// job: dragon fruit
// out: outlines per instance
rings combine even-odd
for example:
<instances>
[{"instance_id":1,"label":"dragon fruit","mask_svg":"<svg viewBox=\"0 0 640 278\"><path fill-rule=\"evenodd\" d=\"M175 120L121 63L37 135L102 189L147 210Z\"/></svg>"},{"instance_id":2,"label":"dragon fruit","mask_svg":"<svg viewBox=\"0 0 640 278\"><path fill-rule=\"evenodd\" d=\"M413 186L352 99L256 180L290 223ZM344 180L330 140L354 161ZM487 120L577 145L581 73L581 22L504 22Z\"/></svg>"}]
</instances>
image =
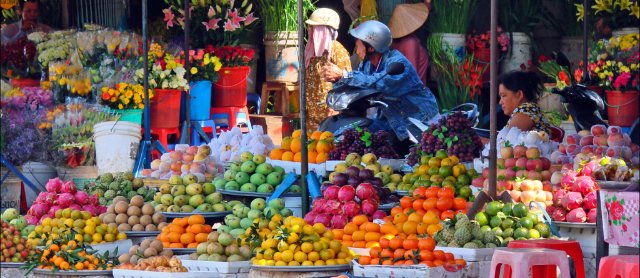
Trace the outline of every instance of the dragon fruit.
<instances>
[{"instance_id":1,"label":"dragon fruit","mask_svg":"<svg viewBox=\"0 0 640 278\"><path fill-rule=\"evenodd\" d=\"M565 197L568 192L564 189L559 189L554 192L552 200L554 205L557 206L561 206L561 200Z\"/></svg>"},{"instance_id":2,"label":"dragon fruit","mask_svg":"<svg viewBox=\"0 0 640 278\"><path fill-rule=\"evenodd\" d=\"M57 200L56 199L57 205L58 205L63 208L66 208L70 206L74 201L74 197L72 194L68 193L61 193L60 195L59 193Z\"/></svg>"},{"instance_id":3,"label":"dragon fruit","mask_svg":"<svg viewBox=\"0 0 640 278\"><path fill-rule=\"evenodd\" d=\"M62 193L66 193L75 194L76 190L77 190L76 187L75 183L72 181L70 180L63 183L60 190Z\"/></svg>"},{"instance_id":4,"label":"dragon fruit","mask_svg":"<svg viewBox=\"0 0 640 278\"><path fill-rule=\"evenodd\" d=\"M326 199L325 199L321 197L314 199L312 206L314 209L318 209L322 210L325 205L326 201Z\"/></svg>"},{"instance_id":5,"label":"dragon fruit","mask_svg":"<svg viewBox=\"0 0 640 278\"><path fill-rule=\"evenodd\" d=\"M45 198L44 199L44 203L49 206L50 206L54 205L57 198L57 194L53 192L46 192Z\"/></svg>"},{"instance_id":6,"label":"dragon fruit","mask_svg":"<svg viewBox=\"0 0 640 278\"><path fill-rule=\"evenodd\" d=\"M369 215L373 215L378 208L378 203L374 200L367 199L367 200L362 201L361 205L362 211L365 214Z\"/></svg>"},{"instance_id":7,"label":"dragon fruit","mask_svg":"<svg viewBox=\"0 0 640 278\"><path fill-rule=\"evenodd\" d=\"M562 181L561 179L561 185L563 188L570 187L572 186L577 176L577 172L576 172L572 170L568 170L563 173Z\"/></svg>"},{"instance_id":8,"label":"dragon fruit","mask_svg":"<svg viewBox=\"0 0 640 278\"><path fill-rule=\"evenodd\" d=\"M82 206L81 210L88 211L94 216L98 216L100 213L100 208L92 205L85 205L83 206Z\"/></svg>"},{"instance_id":9,"label":"dragon fruit","mask_svg":"<svg viewBox=\"0 0 640 278\"><path fill-rule=\"evenodd\" d=\"M578 192L569 192L562 198L561 203L562 207L570 211L571 210L578 208L582 205L583 201L582 194Z\"/></svg>"},{"instance_id":10,"label":"dragon fruit","mask_svg":"<svg viewBox=\"0 0 640 278\"><path fill-rule=\"evenodd\" d=\"M329 200L330 199L334 200L338 198L338 192L340 189L340 187L336 185L332 185L330 186L329 186L324 190L323 195L324 198Z\"/></svg>"},{"instance_id":11,"label":"dragon fruit","mask_svg":"<svg viewBox=\"0 0 640 278\"><path fill-rule=\"evenodd\" d=\"M341 203L336 200L326 200L324 207L322 209L323 212L326 213L332 214L333 215L342 213L341 212Z\"/></svg>"},{"instance_id":12,"label":"dragon fruit","mask_svg":"<svg viewBox=\"0 0 640 278\"><path fill-rule=\"evenodd\" d=\"M324 213L320 213L322 214L318 214L314 219L314 220L313 224L320 223L321 223L326 227L331 227L331 222L332 218L331 215Z\"/></svg>"},{"instance_id":13,"label":"dragon fruit","mask_svg":"<svg viewBox=\"0 0 640 278\"><path fill-rule=\"evenodd\" d=\"M580 174L584 176L592 176L592 173L598 169L600 167L597 160L592 160L588 162L582 167Z\"/></svg>"},{"instance_id":14,"label":"dragon fruit","mask_svg":"<svg viewBox=\"0 0 640 278\"><path fill-rule=\"evenodd\" d=\"M80 211L82 210L82 206L80 206L80 205L76 203L72 203L68 208L75 210L79 210Z\"/></svg>"},{"instance_id":15,"label":"dragon fruit","mask_svg":"<svg viewBox=\"0 0 640 278\"><path fill-rule=\"evenodd\" d=\"M28 225L37 225L40 218L34 215L29 215L28 213L25 217L25 219Z\"/></svg>"},{"instance_id":16,"label":"dragon fruit","mask_svg":"<svg viewBox=\"0 0 640 278\"><path fill-rule=\"evenodd\" d=\"M334 229L342 229L347 224L349 220L347 216L338 214L339 215L334 215L331 220L331 227Z\"/></svg>"},{"instance_id":17,"label":"dragon fruit","mask_svg":"<svg viewBox=\"0 0 640 278\"><path fill-rule=\"evenodd\" d=\"M579 192L584 196L591 192L596 190L597 188L595 181L591 176L580 176L575 179L575 180L571 188L571 190L575 192Z\"/></svg>"},{"instance_id":18,"label":"dragon fruit","mask_svg":"<svg viewBox=\"0 0 640 278\"><path fill-rule=\"evenodd\" d=\"M384 211L378 210L372 214L371 217L373 220L377 219L381 219L385 217L386 217L386 213Z\"/></svg>"},{"instance_id":19,"label":"dragon fruit","mask_svg":"<svg viewBox=\"0 0 640 278\"><path fill-rule=\"evenodd\" d=\"M594 209L590 209L587 214L587 223L596 223L597 214L597 210L595 207Z\"/></svg>"},{"instance_id":20,"label":"dragon fruit","mask_svg":"<svg viewBox=\"0 0 640 278\"><path fill-rule=\"evenodd\" d=\"M584 210L581 207L573 209L567 214L566 219L567 222L576 223L583 223L587 220L587 216Z\"/></svg>"},{"instance_id":21,"label":"dragon fruit","mask_svg":"<svg viewBox=\"0 0 640 278\"><path fill-rule=\"evenodd\" d=\"M567 213L565 209L563 208L557 207L553 212L553 213L551 216L551 218L555 221L566 221L566 215Z\"/></svg>"},{"instance_id":22,"label":"dragon fruit","mask_svg":"<svg viewBox=\"0 0 640 278\"><path fill-rule=\"evenodd\" d=\"M356 187L356 196L361 200L366 200L374 198L376 195L375 189L374 189L372 184L368 183L362 183Z\"/></svg>"},{"instance_id":23,"label":"dragon fruit","mask_svg":"<svg viewBox=\"0 0 640 278\"><path fill-rule=\"evenodd\" d=\"M51 179L49 180L46 185L46 188L48 192L57 193L59 193L61 189L62 183L62 182L59 178L55 177L57 178Z\"/></svg>"},{"instance_id":24,"label":"dragon fruit","mask_svg":"<svg viewBox=\"0 0 640 278\"><path fill-rule=\"evenodd\" d=\"M353 201L348 201L343 204L342 209L344 213L344 215L348 217L352 217L358 215L360 212L360 206L357 202Z\"/></svg>"},{"instance_id":25,"label":"dragon fruit","mask_svg":"<svg viewBox=\"0 0 640 278\"><path fill-rule=\"evenodd\" d=\"M97 194L93 194L95 195L89 196L89 204L92 204L97 206L100 205L99 202L99 198Z\"/></svg>"},{"instance_id":26,"label":"dragon fruit","mask_svg":"<svg viewBox=\"0 0 640 278\"><path fill-rule=\"evenodd\" d=\"M55 218L55 214L58 210L62 209L62 207L58 205L53 205L55 206L50 207L50 209L47 215L51 218Z\"/></svg>"},{"instance_id":27,"label":"dragon fruit","mask_svg":"<svg viewBox=\"0 0 640 278\"><path fill-rule=\"evenodd\" d=\"M50 207L47 205L43 203L36 203L32 205L28 212L28 215L31 215L37 217L38 219L45 215L49 211Z\"/></svg>"},{"instance_id":28,"label":"dragon fruit","mask_svg":"<svg viewBox=\"0 0 640 278\"><path fill-rule=\"evenodd\" d=\"M585 210L589 210L594 209L597 207L597 198L596 191L593 191L589 193L583 198L583 207Z\"/></svg>"},{"instance_id":29,"label":"dragon fruit","mask_svg":"<svg viewBox=\"0 0 640 278\"><path fill-rule=\"evenodd\" d=\"M307 213L304 217L304 219L306 223L311 225L315 223L314 222L315 217L319 214L315 211L315 207L313 210Z\"/></svg>"},{"instance_id":30,"label":"dragon fruit","mask_svg":"<svg viewBox=\"0 0 640 278\"><path fill-rule=\"evenodd\" d=\"M355 189L350 185L346 185L341 187L338 193L338 200L342 201L340 202L345 202L350 200L354 200L354 199L356 195Z\"/></svg>"},{"instance_id":31,"label":"dragon fruit","mask_svg":"<svg viewBox=\"0 0 640 278\"><path fill-rule=\"evenodd\" d=\"M74 195L75 201L82 205L86 205L90 203L90 200L89 195L87 192L83 191L76 191Z\"/></svg>"}]
</instances>

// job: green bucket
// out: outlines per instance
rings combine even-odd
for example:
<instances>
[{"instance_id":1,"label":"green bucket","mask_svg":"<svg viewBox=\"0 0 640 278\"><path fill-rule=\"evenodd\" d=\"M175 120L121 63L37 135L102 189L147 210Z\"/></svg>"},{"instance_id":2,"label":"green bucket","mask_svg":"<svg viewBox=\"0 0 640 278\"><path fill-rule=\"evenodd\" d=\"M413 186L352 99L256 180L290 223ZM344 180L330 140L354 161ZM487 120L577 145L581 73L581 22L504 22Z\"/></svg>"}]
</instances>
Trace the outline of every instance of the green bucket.
<instances>
[{"instance_id":1,"label":"green bucket","mask_svg":"<svg viewBox=\"0 0 640 278\"><path fill-rule=\"evenodd\" d=\"M143 110L141 109L125 109L121 110L113 110L116 114L120 115L120 117L119 121L134 122L132 123L142 124L142 118Z\"/></svg>"}]
</instances>

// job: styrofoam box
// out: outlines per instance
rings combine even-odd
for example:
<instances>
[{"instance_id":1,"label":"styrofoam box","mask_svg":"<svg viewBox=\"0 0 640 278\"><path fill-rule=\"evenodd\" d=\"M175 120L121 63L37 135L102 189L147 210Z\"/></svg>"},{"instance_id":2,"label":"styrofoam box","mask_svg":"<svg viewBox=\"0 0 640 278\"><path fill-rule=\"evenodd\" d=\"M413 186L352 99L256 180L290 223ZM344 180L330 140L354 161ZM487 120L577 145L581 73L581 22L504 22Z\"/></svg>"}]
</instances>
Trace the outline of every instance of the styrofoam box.
<instances>
[{"instance_id":1,"label":"styrofoam box","mask_svg":"<svg viewBox=\"0 0 640 278\"><path fill-rule=\"evenodd\" d=\"M144 271L135 270L113 269L113 277L116 278L208 278L217 277L217 273L207 272L166 272Z\"/></svg>"},{"instance_id":2,"label":"styrofoam box","mask_svg":"<svg viewBox=\"0 0 640 278\"><path fill-rule=\"evenodd\" d=\"M335 170L335 166L340 163L344 163L344 161L338 160L329 160L325 162L325 167L326 171L331 171L331 172Z\"/></svg>"},{"instance_id":3,"label":"styrofoam box","mask_svg":"<svg viewBox=\"0 0 640 278\"><path fill-rule=\"evenodd\" d=\"M371 265L363 266L354 261L353 266L353 270L354 276L357 276L373 278L387 278L391 277L398 278L409 278L422 277L427 278L431 277L448 278L467 278L486 277L489 272L491 264L491 261L473 262L468 262L467 267L456 272L451 272L447 271L442 267L436 267L430 268L422 265L412 266L393 266Z\"/></svg>"},{"instance_id":4,"label":"styrofoam box","mask_svg":"<svg viewBox=\"0 0 640 278\"><path fill-rule=\"evenodd\" d=\"M296 162L277 160L272 160L268 159L267 162L274 166L279 166L284 169L286 173L293 172L298 175L302 174L301 173L301 162ZM320 164L316 164L308 163L308 171L314 171L318 175L322 176L326 176L326 168L324 163Z\"/></svg>"},{"instance_id":5,"label":"styrofoam box","mask_svg":"<svg viewBox=\"0 0 640 278\"><path fill-rule=\"evenodd\" d=\"M469 262L486 261L491 261L495 249L505 249L503 248L479 248L475 249L469 248L464 248L442 247L436 247L437 250L441 250L448 253L452 253L455 258L460 258L464 259Z\"/></svg>"},{"instance_id":6,"label":"styrofoam box","mask_svg":"<svg viewBox=\"0 0 640 278\"><path fill-rule=\"evenodd\" d=\"M355 254L355 255L362 256L369 256L370 254L370 248L363 248L349 247L347 248Z\"/></svg>"},{"instance_id":7,"label":"styrofoam box","mask_svg":"<svg viewBox=\"0 0 640 278\"><path fill-rule=\"evenodd\" d=\"M395 159L379 158L378 161L382 166L390 165L396 171L401 171L403 167L406 163L406 160L402 159Z\"/></svg>"},{"instance_id":8,"label":"styrofoam box","mask_svg":"<svg viewBox=\"0 0 640 278\"><path fill-rule=\"evenodd\" d=\"M248 273L251 265L250 261L230 262L225 262L203 261L194 260L182 259L182 263L189 271L208 272L215 272L223 274Z\"/></svg>"},{"instance_id":9,"label":"styrofoam box","mask_svg":"<svg viewBox=\"0 0 640 278\"><path fill-rule=\"evenodd\" d=\"M129 252L129 250L133 245L132 239L123 239L125 240L120 240L112 242L99 244L92 244L91 247L95 250L97 250L97 253L101 255L108 251L111 257L117 257L121 255ZM117 246L118 250L116 255L113 255L113 252Z\"/></svg>"}]
</instances>

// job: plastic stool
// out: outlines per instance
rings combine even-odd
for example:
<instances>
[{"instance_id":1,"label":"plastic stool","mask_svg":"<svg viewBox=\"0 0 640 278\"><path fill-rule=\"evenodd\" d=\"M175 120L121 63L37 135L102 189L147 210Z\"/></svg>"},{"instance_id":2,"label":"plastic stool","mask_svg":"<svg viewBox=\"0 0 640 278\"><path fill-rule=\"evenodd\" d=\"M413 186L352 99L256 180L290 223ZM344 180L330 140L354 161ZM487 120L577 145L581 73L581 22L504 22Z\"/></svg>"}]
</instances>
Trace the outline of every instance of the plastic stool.
<instances>
[{"instance_id":1,"label":"plastic stool","mask_svg":"<svg viewBox=\"0 0 640 278\"><path fill-rule=\"evenodd\" d=\"M529 277L529 271L533 266L544 265L556 265L560 267L562 278L570 278L569 267L566 252L558 250L539 248L517 248L513 249L496 249L492 257L490 274L490 278L498 278L500 273L499 269L500 265L509 265L513 270L515 277Z\"/></svg>"},{"instance_id":2,"label":"plastic stool","mask_svg":"<svg viewBox=\"0 0 640 278\"><path fill-rule=\"evenodd\" d=\"M212 114L211 118L214 123L214 129L216 129L212 132L217 133L219 128L221 130L220 131L228 129L229 125L229 115L225 113L219 113L217 114Z\"/></svg>"},{"instance_id":3,"label":"plastic stool","mask_svg":"<svg viewBox=\"0 0 640 278\"><path fill-rule=\"evenodd\" d=\"M252 126L248 117L247 113L240 111L242 112L237 112L236 117L236 125L239 126L243 124L247 126L248 130L250 131L252 130Z\"/></svg>"},{"instance_id":4,"label":"plastic stool","mask_svg":"<svg viewBox=\"0 0 640 278\"><path fill-rule=\"evenodd\" d=\"M617 256L609 256L601 258L600 264L599 265L598 278L603 278L607 277L618 278L618 277L622 278L633 277L633 278L640 277L640 256L636 255L621 255Z\"/></svg>"},{"instance_id":5,"label":"plastic stool","mask_svg":"<svg viewBox=\"0 0 640 278\"><path fill-rule=\"evenodd\" d=\"M211 108L211 113L213 121L214 120L216 128L220 126L218 123L225 118L221 115L226 115L226 125L227 123L226 129L230 129L238 125L238 119L240 115L240 123L245 124L249 127L251 127L249 117L249 113L247 107L244 107L215 107Z\"/></svg>"},{"instance_id":6,"label":"plastic stool","mask_svg":"<svg viewBox=\"0 0 640 278\"><path fill-rule=\"evenodd\" d=\"M260 98L261 102L259 114L265 114L267 109L267 104L269 100L270 93L273 92L277 94L274 97L274 109L277 114L285 115L289 114L289 96L291 92L296 90L297 85L293 83L275 82L265 82L262 86L261 94Z\"/></svg>"},{"instance_id":7,"label":"plastic stool","mask_svg":"<svg viewBox=\"0 0 640 278\"><path fill-rule=\"evenodd\" d=\"M537 239L535 240L518 240L510 241L508 245L509 248L545 248L565 251L569 257L573 260L576 271L576 278L585 278L584 257L579 242L574 241L551 239ZM541 277L556 277L556 267L534 267L532 271L532 278ZM504 277L508 278L506 271Z\"/></svg>"},{"instance_id":8,"label":"plastic stool","mask_svg":"<svg viewBox=\"0 0 640 278\"><path fill-rule=\"evenodd\" d=\"M248 93L247 96L247 102L254 103L256 107L255 112L256 114L260 114L261 102L261 98L259 94L255 93Z\"/></svg>"},{"instance_id":9,"label":"plastic stool","mask_svg":"<svg viewBox=\"0 0 640 278\"><path fill-rule=\"evenodd\" d=\"M178 127L174 127L176 128L155 128L157 129L152 128L150 132L152 135L156 135L158 136L158 140L166 149L168 145L168 136L172 134L175 134L178 138L180 135L180 131Z\"/></svg>"},{"instance_id":10,"label":"plastic stool","mask_svg":"<svg viewBox=\"0 0 640 278\"><path fill-rule=\"evenodd\" d=\"M215 138L216 134L214 130L215 126L215 124L214 120L205 120L203 121L191 121L191 126L197 125L201 127L205 133L210 132L212 133L212 137ZM192 128L191 134L192 134L191 138L192 140L191 145L194 146L200 146L201 144L201 137L200 135L195 128Z\"/></svg>"}]
</instances>

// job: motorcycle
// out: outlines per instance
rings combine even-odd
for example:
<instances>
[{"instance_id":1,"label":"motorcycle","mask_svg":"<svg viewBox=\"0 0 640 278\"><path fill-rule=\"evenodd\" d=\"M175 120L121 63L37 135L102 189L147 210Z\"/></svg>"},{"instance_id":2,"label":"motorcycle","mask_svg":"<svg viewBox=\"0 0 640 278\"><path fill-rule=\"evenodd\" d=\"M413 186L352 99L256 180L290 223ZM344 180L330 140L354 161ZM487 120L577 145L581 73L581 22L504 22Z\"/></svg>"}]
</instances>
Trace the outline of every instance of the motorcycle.
<instances>
[{"instance_id":1,"label":"motorcycle","mask_svg":"<svg viewBox=\"0 0 640 278\"><path fill-rule=\"evenodd\" d=\"M604 110L605 106L603 99L595 92L582 85L576 85L572 86L568 86L561 90L557 88L552 88L552 93L562 96L562 102L566 105L566 109L573 119L576 131L585 130L590 130L593 125L607 125L602 118L599 111Z\"/></svg>"}]
</instances>

